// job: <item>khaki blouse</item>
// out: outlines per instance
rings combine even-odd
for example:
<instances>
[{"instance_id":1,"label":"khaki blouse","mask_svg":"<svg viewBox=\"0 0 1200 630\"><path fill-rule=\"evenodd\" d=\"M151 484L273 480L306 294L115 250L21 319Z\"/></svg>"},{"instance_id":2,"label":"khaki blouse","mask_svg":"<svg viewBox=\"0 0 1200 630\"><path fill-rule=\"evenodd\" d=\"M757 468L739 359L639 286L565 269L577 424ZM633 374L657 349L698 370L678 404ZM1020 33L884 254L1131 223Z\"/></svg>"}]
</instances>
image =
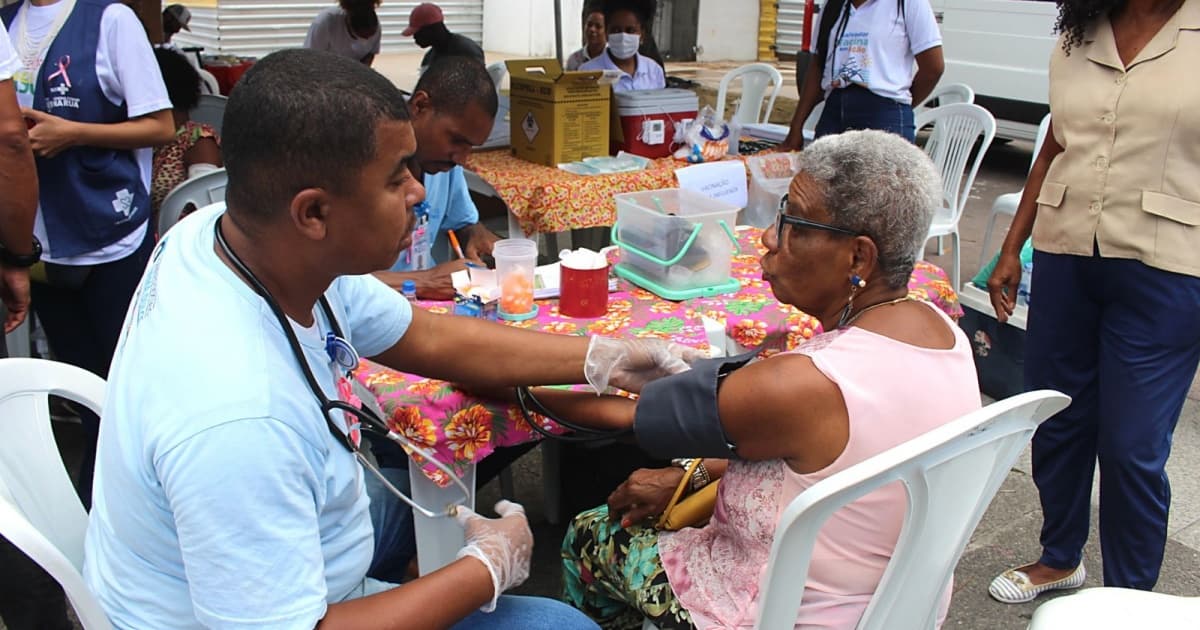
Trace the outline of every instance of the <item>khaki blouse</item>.
<instances>
[{"instance_id":1,"label":"khaki blouse","mask_svg":"<svg viewBox=\"0 0 1200 630\"><path fill-rule=\"evenodd\" d=\"M1034 248L1045 252L1091 256L1096 250L1103 257L1135 259L1162 270L1200 277L1200 0L1187 0L1126 69L1120 61L1108 17L1098 19L1081 44L1066 55L1059 44L1050 61L1050 103L1055 139L1065 150L1052 161L1037 199L1038 212L1033 231Z\"/></svg>"}]
</instances>

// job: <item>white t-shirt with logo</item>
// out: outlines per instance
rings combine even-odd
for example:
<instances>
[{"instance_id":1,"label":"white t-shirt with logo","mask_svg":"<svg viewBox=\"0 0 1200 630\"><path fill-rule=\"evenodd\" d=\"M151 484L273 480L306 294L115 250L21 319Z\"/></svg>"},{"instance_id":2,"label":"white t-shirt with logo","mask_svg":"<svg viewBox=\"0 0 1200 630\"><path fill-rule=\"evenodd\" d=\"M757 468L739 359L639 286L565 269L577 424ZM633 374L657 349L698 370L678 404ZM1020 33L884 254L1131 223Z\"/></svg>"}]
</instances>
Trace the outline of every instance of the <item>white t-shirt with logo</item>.
<instances>
[{"instance_id":1,"label":"white t-shirt with logo","mask_svg":"<svg viewBox=\"0 0 1200 630\"><path fill-rule=\"evenodd\" d=\"M18 57L10 42L8 34L4 29L0 29L0 81L10 80L13 76L20 68L20 62Z\"/></svg>"},{"instance_id":2,"label":"white t-shirt with logo","mask_svg":"<svg viewBox=\"0 0 1200 630\"><path fill-rule=\"evenodd\" d=\"M840 15L830 34L829 53L825 66L821 84L826 96L836 89L855 84L865 87L875 94L904 103L912 103L911 88L915 56L942 43L940 31L928 0L906 0L903 14L899 14L897 0L868 0L856 9L850 0L845 0L850 8L849 17L839 38Z\"/></svg>"},{"instance_id":3,"label":"white t-shirt with logo","mask_svg":"<svg viewBox=\"0 0 1200 630\"><path fill-rule=\"evenodd\" d=\"M172 108L154 53L142 25L130 8L118 2L106 7L102 15L96 55L96 74L105 97L116 106L125 103L129 119ZM35 234L44 247L43 260L70 265L93 265L119 260L133 253L145 238L148 221L121 240L93 252L71 257L54 257L54 242L48 239L40 206L35 223ZM51 5L35 6L25 2L9 29L9 36L16 37L21 12L27 12L26 32L30 40L37 41L48 33L65 4L61 0ZM33 107L33 79L38 73L31 74L25 69L20 69L13 75L19 106ZM134 150L144 186L148 192L151 186L152 147ZM37 61L39 68L44 61L44 53Z\"/></svg>"},{"instance_id":4,"label":"white t-shirt with logo","mask_svg":"<svg viewBox=\"0 0 1200 630\"><path fill-rule=\"evenodd\" d=\"M360 61L369 55L380 53L382 28L377 28L372 37L362 38L353 36L348 29L346 12L340 6L332 6L320 11L311 24L304 43L305 48L328 51Z\"/></svg>"}]
</instances>

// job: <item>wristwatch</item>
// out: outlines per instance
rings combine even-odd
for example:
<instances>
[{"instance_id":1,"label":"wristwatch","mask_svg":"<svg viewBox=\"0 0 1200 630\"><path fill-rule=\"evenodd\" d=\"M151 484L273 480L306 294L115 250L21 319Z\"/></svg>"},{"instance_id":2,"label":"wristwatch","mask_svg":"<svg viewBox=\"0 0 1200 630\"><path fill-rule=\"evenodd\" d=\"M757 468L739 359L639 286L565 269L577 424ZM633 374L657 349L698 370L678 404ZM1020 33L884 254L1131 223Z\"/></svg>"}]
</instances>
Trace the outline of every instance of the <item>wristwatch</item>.
<instances>
[{"instance_id":1,"label":"wristwatch","mask_svg":"<svg viewBox=\"0 0 1200 630\"><path fill-rule=\"evenodd\" d=\"M689 491L693 492L702 488L711 482L711 478L704 464L701 458L692 472L689 482ZM692 458L678 458L671 460L671 465L687 470L698 459Z\"/></svg>"},{"instance_id":2,"label":"wristwatch","mask_svg":"<svg viewBox=\"0 0 1200 630\"><path fill-rule=\"evenodd\" d=\"M0 264L7 267L23 268L27 268L32 266L40 260L42 253L42 247L40 241L35 237L33 237L32 244L32 253L28 254L16 254L12 252L2 244L0 244Z\"/></svg>"}]
</instances>

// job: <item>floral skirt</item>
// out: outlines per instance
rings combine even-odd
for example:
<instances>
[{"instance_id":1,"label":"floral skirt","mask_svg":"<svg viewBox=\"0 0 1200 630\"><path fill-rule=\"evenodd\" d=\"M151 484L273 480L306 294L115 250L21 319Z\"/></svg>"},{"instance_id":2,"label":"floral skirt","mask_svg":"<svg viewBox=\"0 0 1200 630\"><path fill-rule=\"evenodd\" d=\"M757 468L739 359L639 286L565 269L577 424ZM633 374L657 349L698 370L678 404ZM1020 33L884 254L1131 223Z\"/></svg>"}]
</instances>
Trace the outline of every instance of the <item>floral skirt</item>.
<instances>
[{"instance_id":1,"label":"floral skirt","mask_svg":"<svg viewBox=\"0 0 1200 630\"><path fill-rule=\"evenodd\" d=\"M627 529L610 520L607 505L578 514L568 529L562 547L564 574L564 600L590 616L606 629L639 629L647 618L661 629L689 630L695 627L687 610L680 605L672 591L660 558L657 544L658 532L652 527L638 526Z\"/></svg>"}]
</instances>

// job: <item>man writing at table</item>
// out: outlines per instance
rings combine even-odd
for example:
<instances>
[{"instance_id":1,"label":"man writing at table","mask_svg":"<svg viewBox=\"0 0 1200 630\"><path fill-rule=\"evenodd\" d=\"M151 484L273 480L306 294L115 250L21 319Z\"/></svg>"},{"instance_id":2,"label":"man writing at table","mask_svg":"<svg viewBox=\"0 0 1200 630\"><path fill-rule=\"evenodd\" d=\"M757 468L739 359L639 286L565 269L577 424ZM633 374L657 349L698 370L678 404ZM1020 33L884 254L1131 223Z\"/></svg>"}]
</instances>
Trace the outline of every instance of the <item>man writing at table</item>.
<instances>
[{"instance_id":1,"label":"man writing at table","mask_svg":"<svg viewBox=\"0 0 1200 630\"><path fill-rule=\"evenodd\" d=\"M572 629L596 626L555 601L498 596L528 576L532 539L521 507L502 501L495 520L459 508L467 542L454 563L400 587L365 579L373 548L363 468L356 458L359 415L330 407L332 401L358 406L346 380L355 350L397 370L480 386L583 382L638 390L645 381L685 367L675 349L664 344L546 335L467 318L434 315L419 309L366 273L391 263L408 244L422 188L406 167L417 148L405 103L392 83L355 61L316 51L286 50L267 56L247 72L227 104L222 151L228 174L227 205L201 209L158 242L131 306L109 376L83 576L117 628L379 628L474 627Z\"/></svg>"},{"instance_id":2,"label":"man writing at table","mask_svg":"<svg viewBox=\"0 0 1200 630\"><path fill-rule=\"evenodd\" d=\"M442 57L436 59L420 78L408 103L418 150L408 164L412 176L425 187L428 210L427 223L414 235L414 239L427 238L428 245L451 229L465 242L462 254L479 263L481 255L490 255L497 236L480 223L478 210L471 199L462 167L472 148L485 142L492 129L498 106L496 89L484 66L470 57ZM377 277L398 291L405 280L414 280L418 298L448 300L455 296L450 274L466 267L462 259L441 262L429 269L420 269L414 255L419 243L403 252L389 271L377 273Z\"/></svg>"}]
</instances>

